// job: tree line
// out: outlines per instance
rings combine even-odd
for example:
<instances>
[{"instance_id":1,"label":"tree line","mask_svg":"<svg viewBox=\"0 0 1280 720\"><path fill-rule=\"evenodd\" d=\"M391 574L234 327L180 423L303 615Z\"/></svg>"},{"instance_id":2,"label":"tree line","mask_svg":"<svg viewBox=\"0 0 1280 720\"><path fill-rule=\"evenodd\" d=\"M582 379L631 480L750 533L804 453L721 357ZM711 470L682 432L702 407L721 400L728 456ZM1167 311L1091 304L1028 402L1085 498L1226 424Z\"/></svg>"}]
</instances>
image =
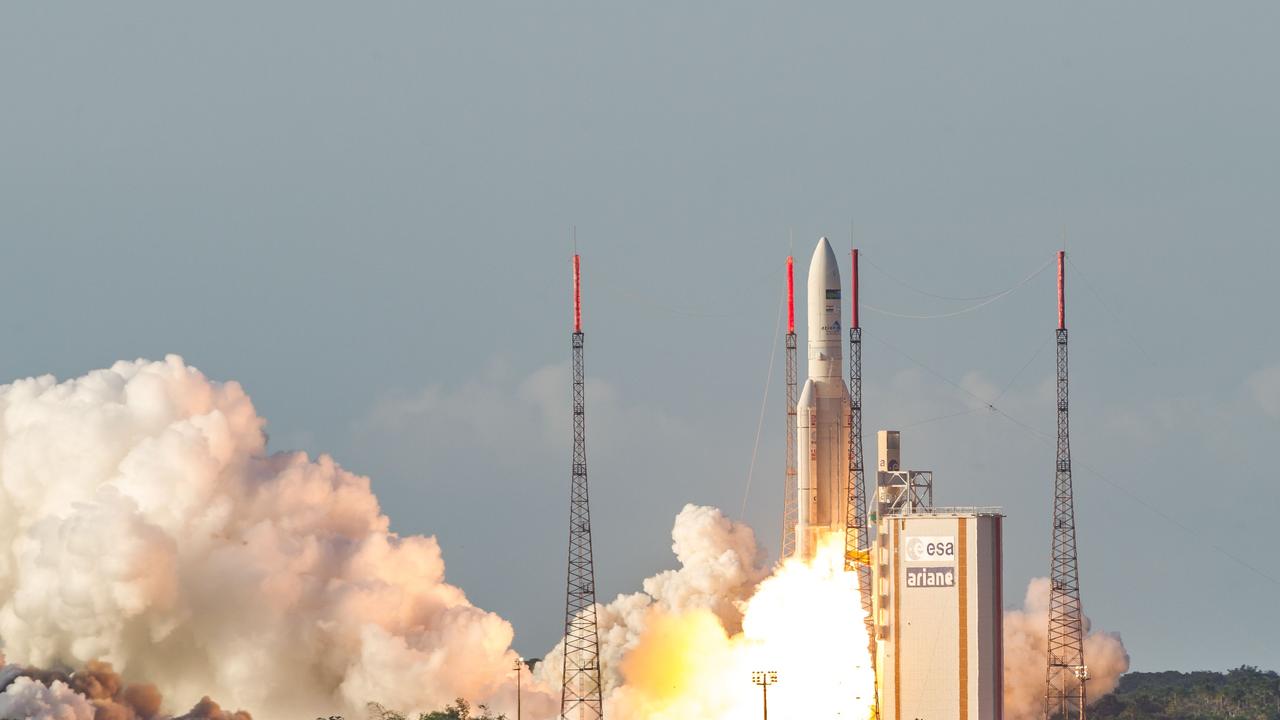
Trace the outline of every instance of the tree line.
<instances>
[{"instance_id":1,"label":"tree line","mask_svg":"<svg viewBox=\"0 0 1280 720\"><path fill-rule=\"evenodd\" d=\"M507 716L503 714L493 715L486 706L482 704L477 705L475 709L464 699L458 698L450 705L440 710L428 713L420 713L416 720L507 720ZM367 705L367 720L411 720L405 714L387 709L379 703L372 702ZM327 718L321 717L315 720L345 720L342 716L333 715Z\"/></svg>"},{"instance_id":2,"label":"tree line","mask_svg":"<svg viewBox=\"0 0 1280 720\"><path fill-rule=\"evenodd\" d=\"M1273 671L1265 671L1246 665L1223 673L1202 671L1185 673L1173 671L1146 673L1129 673L1123 676L1115 692L1099 699L1090 709L1090 720L1280 720L1280 675Z\"/></svg>"}]
</instances>

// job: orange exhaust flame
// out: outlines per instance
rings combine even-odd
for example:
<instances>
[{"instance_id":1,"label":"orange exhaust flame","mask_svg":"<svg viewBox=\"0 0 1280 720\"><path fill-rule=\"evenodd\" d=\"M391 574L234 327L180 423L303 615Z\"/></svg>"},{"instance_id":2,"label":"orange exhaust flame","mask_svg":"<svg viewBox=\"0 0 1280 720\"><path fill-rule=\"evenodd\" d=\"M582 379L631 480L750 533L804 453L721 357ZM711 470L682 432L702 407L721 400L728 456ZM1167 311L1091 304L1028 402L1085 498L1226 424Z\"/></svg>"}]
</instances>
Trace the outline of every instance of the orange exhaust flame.
<instances>
[{"instance_id":1,"label":"orange exhaust flame","mask_svg":"<svg viewBox=\"0 0 1280 720\"><path fill-rule=\"evenodd\" d=\"M777 671L779 681L768 689L769 710L777 718L869 718L874 700L874 682L855 573L844 571L843 534L836 533L824 538L812 563L789 560L762 582L744 606L742 632L731 636L713 613L702 609L679 613L651 610L644 631L622 661L623 684L611 695L607 715L620 720L686 720L693 717L726 720L753 720L761 716L762 692L750 681L753 670Z\"/></svg>"}]
</instances>

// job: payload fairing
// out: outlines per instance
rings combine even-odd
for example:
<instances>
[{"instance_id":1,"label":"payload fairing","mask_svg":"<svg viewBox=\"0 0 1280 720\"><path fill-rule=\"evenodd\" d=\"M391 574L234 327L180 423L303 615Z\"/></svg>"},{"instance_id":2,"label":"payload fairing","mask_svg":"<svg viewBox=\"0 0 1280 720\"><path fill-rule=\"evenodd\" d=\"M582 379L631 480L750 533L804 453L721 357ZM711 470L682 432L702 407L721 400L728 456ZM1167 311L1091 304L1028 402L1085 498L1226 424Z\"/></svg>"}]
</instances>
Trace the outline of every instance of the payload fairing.
<instances>
[{"instance_id":1,"label":"payload fairing","mask_svg":"<svg viewBox=\"0 0 1280 720\"><path fill-rule=\"evenodd\" d=\"M807 377L797 403L797 444L801 459L797 467L798 507L796 529L796 555L805 561L814 557L820 539L829 531L845 531L848 482L849 392L842 375L841 282L836 255L825 237L820 239L811 259L807 288L807 337L808 351Z\"/></svg>"}]
</instances>

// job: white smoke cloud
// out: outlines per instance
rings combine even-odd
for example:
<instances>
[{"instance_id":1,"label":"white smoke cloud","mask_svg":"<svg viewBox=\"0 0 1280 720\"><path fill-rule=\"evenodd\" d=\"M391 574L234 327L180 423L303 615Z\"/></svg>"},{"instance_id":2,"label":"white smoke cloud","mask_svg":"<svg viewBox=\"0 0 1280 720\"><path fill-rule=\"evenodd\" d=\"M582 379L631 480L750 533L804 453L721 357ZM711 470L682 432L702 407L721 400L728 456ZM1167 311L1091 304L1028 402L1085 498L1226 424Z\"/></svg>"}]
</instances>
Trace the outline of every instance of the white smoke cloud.
<instances>
[{"instance_id":1,"label":"white smoke cloud","mask_svg":"<svg viewBox=\"0 0 1280 720\"><path fill-rule=\"evenodd\" d=\"M240 711L224 711L219 704L207 697L202 698L189 712L177 717L162 713L163 698L156 687L148 683L126 684L108 663L90 662L86 667L73 673L5 665L0 670L0 717L79 717L88 707L88 716L94 720L252 720L251 714Z\"/></svg>"},{"instance_id":2,"label":"white smoke cloud","mask_svg":"<svg viewBox=\"0 0 1280 720\"><path fill-rule=\"evenodd\" d=\"M163 362L123 362L63 383L47 376L0 386L0 632L9 661L39 667L88 667L79 675L0 681L0 717L121 718L158 716L161 692L173 708L194 708L182 718L234 718L206 696L252 711L261 720L359 712L370 700L410 713L437 708L460 696L505 712L514 708L512 629L507 622L470 604L462 590L445 582L443 560L435 539L392 534L366 479L347 472L326 455L313 460L300 453L267 454L263 422L237 383L215 383L172 355ZM599 609L604 690L613 697L622 685L625 661L657 617L711 618L718 638L740 634L745 604L770 572L751 529L713 508L688 505L677 516L671 536L679 567L645 580L642 592L623 595ZM1040 580L1028 590L1027 609L1005 615L1007 703L1011 719L1037 715L1043 693L1047 584ZM1129 662L1118 636L1093 632L1086 641L1093 698L1110 691ZM554 717L563 655L558 645L523 683L526 717ZM155 684L127 686L96 661L111 662L124 678Z\"/></svg>"},{"instance_id":3,"label":"white smoke cloud","mask_svg":"<svg viewBox=\"0 0 1280 720\"><path fill-rule=\"evenodd\" d=\"M642 592L621 595L599 609L597 618L604 691L608 695L621 686L623 657L635 647L656 610L672 614L704 609L711 612L729 634L737 632L742 624L742 603L754 593L756 587L770 571L763 566L764 555L751 528L727 518L718 508L690 505L685 506L677 516L672 531L673 549L680 569L664 571L644 581ZM559 689L563 667L563 642L547 654L538 669L538 678L547 685Z\"/></svg>"},{"instance_id":4,"label":"white smoke cloud","mask_svg":"<svg viewBox=\"0 0 1280 720\"><path fill-rule=\"evenodd\" d=\"M626 720L673 720L756 716L759 701L748 683L752 670L780 661L788 672L788 684L769 696L782 715L805 717L864 716L874 690L855 574L843 571L843 534L834 535L812 563L792 561L778 567L762 567L762 554L749 527L729 520L716 508L688 505L678 514L671 536L680 567L645 580L643 592L623 595L598 609L605 715ZM559 645L541 667L547 685L557 685L564 657ZM801 596L813 612L795 613L795 599ZM814 645L812 638L822 634L831 642Z\"/></svg>"},{"instance_id":5,"label":"white smoke cloud","mask_svg":"<svg viewBox=\"0 0 1280 720\"><path fill-rule=\"evenodd\" d=\"M1049 606L1049 578L1035 578L1028 585L1023 610L1005 611L1004 619L1005 712L1008 720L1035 720L1043 717L1047 662L1047 637ZM1092 631L1087 616L1085 622L1084 657L1090 676L1086 684L1087 696L1091 702L1115 690L1120 678L1129 668L1129 656L1118 633Z\"/></svg>"},{"instance_id":6,"label":"white smoke cloud","mask_svg":"<svg viewBox=\"0 0 1280 720\"><path fill-rule=\"evenodd\" d=\"M124 677L148 680L176 707L192 707L207 694L268 720L354 712L372 700L409 711L435 709L457 697L501 703L511 697L512 629L504 619L471 605L461 590L447 583L436 539L392 534L366 479L345 471L326 455L312 460L300 453L266 454L264 424L238 383L214 383L174 355L161 362L123 362L62 383L47 375L0 386L0 632L9 662L40 667L80 667L96 659L110 662ZM4 693L6 706L19 716L79 717L84 707L57 682L45 686L18 679ZM526 708L534 718L549 700L526 683Z\"/></svg>"},{"instance_id":7,"label":"white smoke cloud","mask_svg":"<svg viewBox=\"0 0 1280 720\"><path fill-rule=\"evenodd\" d=\"M729 520L716 508L687 505L677 517L672 533L679 569L664 572L645 580L643 592L625 594L598 608L602 670L606 705L624 700L626 706L614 705L615 714L628 708L632 702L621 674L629 656L655 624L695 611L711 611L721 629L706 641L714 647L717 639L741 631L745 603L755 595L771 569L762 566L764 558L749 527ZM1006 716L1012 720L1029 720L1042 717L1047 649L1048 603L1048 579L1033 579L1028 588L1023 609L1005 611L1004 619ZM1091 676L1086 689L1093 700L1113 691L1121 675L1129 669L1129 657L1118 634L1091 630L1086 619L1085 655ZM536 672L545 686L558 688L563 659L562 645L555 646ZM695 623L677 628L681 632L707 629Z\"/></svg>"},{"instance_id":8,"label":"white smoke cloud","mask_svg":"<svg viewBox=\"0 0 1280 720\"><path fill-rule=\"evenodd\" d=\"M31 720L94 720L95 708L85 697L76 693L63 681L55 681L48 686L28 677L18 677L0 695L0 718L23 718Z\"/></svg>"}]
</instances>

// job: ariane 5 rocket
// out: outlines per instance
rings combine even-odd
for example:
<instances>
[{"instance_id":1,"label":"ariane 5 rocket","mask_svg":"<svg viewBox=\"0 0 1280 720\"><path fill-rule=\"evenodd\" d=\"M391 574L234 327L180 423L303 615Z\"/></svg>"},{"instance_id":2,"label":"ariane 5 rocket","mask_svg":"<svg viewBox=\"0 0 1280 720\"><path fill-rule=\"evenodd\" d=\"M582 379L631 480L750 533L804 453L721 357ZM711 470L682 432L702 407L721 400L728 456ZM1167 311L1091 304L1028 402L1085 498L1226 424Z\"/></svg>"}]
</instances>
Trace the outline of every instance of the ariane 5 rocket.
<instances>
[{"instance_id":1,"label":"ariane 5 rocket","mask_svg":"<svg viewBox=\"0 0 1280 720\"><path fill-rule=\"evenodd\" d=\"M807 561L815 555L820 539L830 531L845 531L847 509L850 395L842 371L841 283L836 256L826 237L819 239L809 266L807 290L807 375L796 408L798 464L797 473L797 510L795 554Z\"/></svg>"}]
</instances>

